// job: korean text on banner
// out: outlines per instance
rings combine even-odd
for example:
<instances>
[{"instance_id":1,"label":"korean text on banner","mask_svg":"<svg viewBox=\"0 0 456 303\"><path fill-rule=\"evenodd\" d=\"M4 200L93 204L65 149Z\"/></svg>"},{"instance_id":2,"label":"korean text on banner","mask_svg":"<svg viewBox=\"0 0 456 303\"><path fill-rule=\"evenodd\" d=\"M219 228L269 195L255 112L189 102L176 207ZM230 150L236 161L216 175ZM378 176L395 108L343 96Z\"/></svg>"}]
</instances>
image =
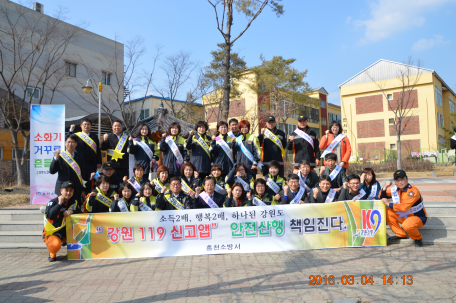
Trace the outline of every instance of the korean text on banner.
<instances>
[{"instance_id":1,"label":"korean text on banner","mask_svg":"<svg viewBox=\"0 0 456 303\"><path fill-rule=\"evenodd\" d=\"M51 175L49 171L52 160L54 156L54 150L64 150L65 132L65 105L31 105L30 124L30 198L31 204L46 204L56 196L55 192L55 186L57 178L57 174Z\"/></svg>"},{"instance_id":2,"label":"korean text on banner","mask_svg":"<svg viewBox=\"0 0 456 303\"><path fill-rule=\"evenodd\" d=\"M133 258L238 253L270 252L345 247L386 246L386 229L385 206L381 201L345 201L324 204L264 206L228 208L195 209L175 211L161 211L114 213L80 214L67 217L68 260L87 259Z\"/></svg>"}]
</instances>

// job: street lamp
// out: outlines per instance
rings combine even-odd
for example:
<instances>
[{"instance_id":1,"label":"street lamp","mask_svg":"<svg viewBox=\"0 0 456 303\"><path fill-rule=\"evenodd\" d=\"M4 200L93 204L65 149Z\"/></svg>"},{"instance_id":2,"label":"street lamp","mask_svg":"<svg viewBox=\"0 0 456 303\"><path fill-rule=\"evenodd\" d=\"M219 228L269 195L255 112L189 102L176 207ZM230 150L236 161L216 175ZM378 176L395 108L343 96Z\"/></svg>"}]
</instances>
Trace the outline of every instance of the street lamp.
<instances>
[{"instance_id":1,"label":"street lamp","mask_svg":"<svg viewBox=\"0 0 456 303\"><path fill-rule=\"evenodd\" d=\"M103 83L99 82L98 99L98 106L99 104L98 113L98 136L100 143L101 141L101 102L102 98L101 96L102 88L102 84ZM91 79L91 78L87 80L86 86L83 86L82 88L85 94L90 94L92 90L92 86L89 86L89 82Z\"/></svg>"}]
</instances>

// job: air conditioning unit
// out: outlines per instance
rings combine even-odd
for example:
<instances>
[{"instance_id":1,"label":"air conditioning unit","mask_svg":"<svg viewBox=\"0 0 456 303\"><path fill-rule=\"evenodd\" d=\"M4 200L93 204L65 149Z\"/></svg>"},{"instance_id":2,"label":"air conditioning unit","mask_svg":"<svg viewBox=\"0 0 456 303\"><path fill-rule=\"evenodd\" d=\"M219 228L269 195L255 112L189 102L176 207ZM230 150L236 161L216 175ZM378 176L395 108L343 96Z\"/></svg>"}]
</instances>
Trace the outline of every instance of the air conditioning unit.
<instances>
[{"instance_id":1,"label":"air conditioning unit","mask_svg":"<svg viewBox=\"0 0 456 303\"><path fill-rule=\"evenodd\" d=\"M44 13L44 5L40 3L36 2L33 2L33 10L38 12L40 13Z\"/></svg>"}]
</instances>

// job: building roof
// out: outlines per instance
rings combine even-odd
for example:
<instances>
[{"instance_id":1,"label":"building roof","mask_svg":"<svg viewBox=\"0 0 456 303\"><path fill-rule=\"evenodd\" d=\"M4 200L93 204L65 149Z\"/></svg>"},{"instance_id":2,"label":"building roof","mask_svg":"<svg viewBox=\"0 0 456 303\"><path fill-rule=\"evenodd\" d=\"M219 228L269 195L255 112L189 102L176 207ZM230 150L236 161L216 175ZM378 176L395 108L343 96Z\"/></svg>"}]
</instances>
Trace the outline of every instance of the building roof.
<instances>
[{"instance_id":1,"label":"building roof","mask_svg":"<svg viewBox=\"0 0 456 303\"><path fill-rule=\"evenodd\" d=\"M162 100L178 102L182 103L186 103L188 101L176 100L177 99L172 100L168 97L165 97L165 98L161 96L151 95L147 95L147 96L131 100L130 101L126 100L125 103L140 101L144 99L151 98L159 99ZM198 103L194 103L195 106L199 106L202 107L203 105Z\"/></svg>"},{"instance_id":2,"label":"building roof","mask_svg":"<svg viewBox=\"0 0 456 303\"><path fill-rule=\"evenodd\" d=\"M430 69L425 68L387 60L381 59L344 82L338 87L347 86L391 79L398 77L397 70L401 68L405 68L410 70L410 75L416 75L420 74L433 73L444 85L448 89L454 94L455 94L451 89L435 71Z\"/></svg>"},{"instance_id":3,"label":"building roof","mask_svg":"<svg viewBox=\"0 0 456 303\"><path fill-rule=\"evenodd\" d=\"M320 88L316 88L315 91L318 91L324 93L328 95L329 94L325 89L324 87L318 87Z\"/></svg>"},{"instance_id":4,"label":"building roof","mask_svg":"<svg viewBox=\"0 0 456 303\"><path fill-rule=\"evenodd\" d=\"M180 124L181 128L181 136L187 136L190 130L194 130L194 125L186 121L177 118L170 114L166 108L161 107L157 109L157 113L149 117L138 122L133 129L132 132L135 133L140 123L145 123L151 128L151 133L160 132L167 132L168 127L172 122L176 122Z\"/></svg>"},{"instance_id":5,"label":"building roof","mask_svg":"<svg viewBox=\"0 0 456 303\"><path fill-rule=\"evenodd\" d=\"M328 106L329 105L340 108L342 107L339 105L338 105L328 102Z\"/></svg>"}]
</instances>

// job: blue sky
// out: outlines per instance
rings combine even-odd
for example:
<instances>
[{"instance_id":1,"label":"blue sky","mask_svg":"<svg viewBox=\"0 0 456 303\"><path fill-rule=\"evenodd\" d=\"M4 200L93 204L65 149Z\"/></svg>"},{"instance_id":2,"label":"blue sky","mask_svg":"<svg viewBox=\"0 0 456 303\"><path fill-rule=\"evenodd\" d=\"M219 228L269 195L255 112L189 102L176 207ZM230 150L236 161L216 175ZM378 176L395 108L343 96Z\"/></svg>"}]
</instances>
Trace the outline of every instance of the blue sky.
<instances>
[{"instance_id":1,"label":"blue sky","mask_svg":"<svg viewBox=\"0 0 456 303\"><path fill-rule=\"evenodd\" d=\"M456 28L455 24L456 0L389 0L327 1L283 0L285 14L279 18L267 8L234 45L234 50L244 57L249 67L260 63L259 57L262 53L267 59L280 55L284 57L297 59L294 65L299 70L308 70L307 80L312 87L324 86L329 93L329 102L340 104L338 85L381 58L399 62L406 62L410 56L423 61L422 67L434 69L452 89L456 91ZM194 60L200 61L204 67L210 60L210 51L216 49L216 44L224 41L217 29L213 9L206 0L136 0L132 1L106 0L86 1L38 0L44 5L45 13L50 14L63 4L67 11L67 22L75 24L85 20L88 24L86 29L109 38L120 37L120 41L124 42L137 35L144 38L147 53L143 60L142 68L149 69L156 44L162 44L164 56L182 50L191 52ZM235 37L247 23L246 17L235 15L233 32Z\"/></svg>"}]
</instances>

